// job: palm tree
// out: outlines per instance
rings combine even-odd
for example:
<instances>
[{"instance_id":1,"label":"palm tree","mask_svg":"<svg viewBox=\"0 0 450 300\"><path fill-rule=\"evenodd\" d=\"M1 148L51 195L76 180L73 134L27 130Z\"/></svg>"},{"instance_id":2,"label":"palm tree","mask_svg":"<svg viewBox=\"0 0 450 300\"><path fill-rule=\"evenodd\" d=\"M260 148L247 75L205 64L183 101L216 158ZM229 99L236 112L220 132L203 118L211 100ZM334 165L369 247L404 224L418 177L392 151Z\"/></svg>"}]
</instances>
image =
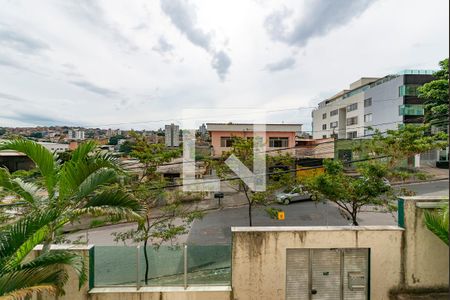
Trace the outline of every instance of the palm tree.
<instances>
[{"instance_id":1,"label":"palm tree","mask_svg":"<svg viewBox=\"0 0 450 300\"><path fill-rule=\"evenodd\" d=\"M62 164L55 155L41 145L29 140L17 139L0 145L0 150L15 150L26 154L35 164L43 178L43 187L31 182L25 182L19 178L13 178L6 168L0 168L0 187L19 196L22 201L26 203L29 208L35 211L58 210L57 217L48 224L49 228L45 243L49 244L55 237L61 227L83 215L114 215L131 220L140 220L140 204L121 188L110 185L117 182L121 171L115 158L110 155L97 152L95 142L89 142L82 144L74 151L70 160Z\"/></svg>"},{"instance_id":2,"label":"palm tree","mask_svg":"<svg viewBox=\"0 0 450 300\"><path fill-rule=\"evenodd\" d=\"M437 236L445 243L449 246L449 206L448 202L443 204L442 208L437 211L431 212L425 212L425 223L428 229L434 233Z\"/></svg>"},{"instance_id":3,"label":"palm tree","mask_svg":"<svg viewBox=\"0 0 450 300\"><path fill-rule=\"evenodd\" d=\"M49 229L48 224L57 218L59 212L54 209L46 211L40 211L32 213L12 224L7 225L0 228L0 299L26 299L34 293L39 293L46 292L52 295L59 295L64 294L63 286L68 281L68 276L66 267L72 267L78 275L80 288L86 280L85 265L82 257L70 252L64 251L47 251L36 258L30 259L29 255L33 248L44 240Z\"/></svg>"}]
</instances>

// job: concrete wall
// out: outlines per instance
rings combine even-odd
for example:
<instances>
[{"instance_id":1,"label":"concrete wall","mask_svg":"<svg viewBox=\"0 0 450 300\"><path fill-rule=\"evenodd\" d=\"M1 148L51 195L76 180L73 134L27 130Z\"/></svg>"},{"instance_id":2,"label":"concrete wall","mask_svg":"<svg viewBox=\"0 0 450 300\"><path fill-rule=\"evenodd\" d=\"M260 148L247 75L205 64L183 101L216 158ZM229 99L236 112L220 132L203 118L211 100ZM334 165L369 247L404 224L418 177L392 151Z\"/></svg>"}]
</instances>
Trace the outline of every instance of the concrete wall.
<instances>
[{"instance_id":1,"label":"concrete wall","mask_svg":"<svg viewBox=\"0 0 450 300\"><path fill-rule=\"evenodd\" d=\"M233 227L232 287L235 300L244 300L251 299L260 300L285 299L286 273L286 249L291 248L370 248L370 291L371 299L383 300L389 298L389 291L401 283L401 246L403 229L395 226L361 226L359 227Z\"/></svg>"},{"instance_id":2,"label":"concrete wall","mask_svg":"<svg viewBox=\"0 0 450 300\"><path fill-rule=\"evenodd\" d=\"M448 201L448 198L424 197L404 197L404 225L405 229L404 242L404 280L405 288L423 288L448 287L449 279L449 247L435 235L427 229L424 223L424 212L435 208L442 201Z\"/></svg>"},{"instance_id":3,"label":"concrete wall","mask_svg":"<svg viewBox=\"0 0 450 300\"><path fill-rule=\"evenodd\" d=\"M141 288L138 292L133 288L114 288L94 289L90 292L91 300L214 300L231 300L231 287L191 287L186 290L182 288L171 287L163 288L153 288L149 287L147 288Z\"/></svg>"}]
</instances>

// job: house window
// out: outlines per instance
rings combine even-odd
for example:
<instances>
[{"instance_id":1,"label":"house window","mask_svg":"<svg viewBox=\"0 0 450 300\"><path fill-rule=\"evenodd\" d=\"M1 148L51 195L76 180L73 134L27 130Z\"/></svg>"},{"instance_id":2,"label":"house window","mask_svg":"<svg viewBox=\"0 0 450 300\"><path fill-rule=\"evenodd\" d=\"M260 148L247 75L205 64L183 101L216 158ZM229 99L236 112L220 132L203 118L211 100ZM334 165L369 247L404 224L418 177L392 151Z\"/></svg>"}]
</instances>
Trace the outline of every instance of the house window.
<instances>
[{"instance_id":1,"label":"house window","mask_svg":"<svg viewBox=\"0 0 450 300\"><path fill-rule=\"evenodd\" d=\"M330 124L330 128L337 128L338 126L338 121L334 121L336 122L331 122Z\"/></svg>"},{"instance_id":2,"label":"house window","mask_svg":"<svg viewBox=\"0 0 450 300\"><path fill-rule=\"evenodd\" d=\"M370 107L372 104L372 98L367 98L369 99L365 99L364 102L364 107Z\"/></svg>"},{"instance_id":3,"label":"house window","mask_svg":"<svg viewBox=\"0 0 450 300\"><path fill-rule=\"evenodd\" d=\"M358 106L358 103L354 103L347 106L347 112L348 112L352 111L357 110Z\"/></svg>"},{"instance_id":4,"label":"house window","mask_svg":"<svg viewBox=\"0 0 450 300\"><path fill-rule=\"evenodd\" d=\"M371 122L372 120L372 115L371 113L369 114L365 114L364 117L364 122Z\"/></svg>"},{"instance_id":5,"label":"house window","mask_svg":"<svg viewBox=\"0 0 450 300\"><path fill-rule=\"evenodd\" d=\"M275 148L288 147L288 140L290 140L286 137L280 137L282 138L274 137L270 137L269 140L269 147Z\"/></svg>"},{"instance_id":6,"label":"house window","mask_svg":"<svg viewBox=\"0 0 450 300\"><path fill-rule=\"evenodd\" d=\"M335 110L334 110L330 112L330 116L333 116L338 115L338 109L337 109Z\"/></svg>"},{"instance_id":7,"label":"house window","mask_svg":"<svg viewBox=\"0 0 450 300\"><path fill-rule=\"evenodd\" d=\"M322 119L326 119L327 115L328 114L324 113L322 115Z\"/></svg>"},{"instance_id":8,"label":"house window","mask_svg":"<svg viewBox=\"0 0 450 300\"><path fill-rule=\"evenodd\" d=\"M327 135L322 135L322 138L325 139L327 138Z\"/></svg>"},{"instance_id":9,"label":"house window","mask_svg":"<svg viewBox=\"0 0 450 300\"><path fill-rule=\"evenodd\" d=\"M357 136L357 131L352 131L347 133L347 138L349 139L356 138Z\"/></svg>"},{"instance_id":10,"label":"house window","mask_svg":"<svg viewBox=\"0 0 450 300\"><path fill-rule=\"evenodd\" d=\"M232 138L230 137L221 137L221 147L231 147L232 145Z\"/></svg>"},{"instance_id":11,"label":"house window","mask_svg":"<svg viewBox=\"0 0 450 300\"><path fill-rule=\"evenodd\" d=\"M358 118L356 115L355 117L347 118L347 125L350 126L350 125L354 125L358 124Z\"/></svg>"},{"instance_id":12,"label":"house window","mask_svg":"<svg viewBox=\"0 0 450 300\"><path fill-rule=\"evenodd\" d=\"M364 136L369 136L373 135L373 130L368 129L364 129Z\"/></svg>"},{"instance_id":13,"label":"house window","mask_svg":"<svg viewBox=\"0 0 450 300\"><path fill-rule=\"evenodd\" d=\"M322 130L326 130L327 129L327 125L325 124L322 125Z\"/></svg>"}]
</instances>

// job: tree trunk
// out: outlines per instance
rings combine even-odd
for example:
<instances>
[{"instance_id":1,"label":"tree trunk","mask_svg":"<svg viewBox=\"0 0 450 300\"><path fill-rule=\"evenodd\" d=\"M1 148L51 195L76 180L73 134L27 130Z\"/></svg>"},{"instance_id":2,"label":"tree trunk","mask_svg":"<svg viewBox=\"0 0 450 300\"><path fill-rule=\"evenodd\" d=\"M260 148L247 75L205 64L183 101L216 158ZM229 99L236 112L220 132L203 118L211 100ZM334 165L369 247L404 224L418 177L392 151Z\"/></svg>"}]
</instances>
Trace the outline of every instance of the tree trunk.
<instances>
[{"instance_id":1,"label":"tree trunk","mask_svg":"<svg viewBox=\"0 0 450 300\"><path fill-rule=\"evenodd\" d=\"M252 226L252 202L248 194L248 190L245 184L246 183L242 184L244 191L244 193L248 202L248 210L249 222L249 226Z\"/></svg>"},{"instance_id":2,"label":"tree trunk","mask_svg":"<svg viewBox=\"0 0 450 300\"><path fill-rule=\"evenodd\" d=\"M252 206L250 203L248 207L249 221L249 225L251 228L252 224Z\"/></svg>"},{"instance_id":3,"label":"tree trunk","mask_svg":"<svg viewBox=\"0 0 450 300\"><path fill-rule=\"evenodd\" d=\"M144 281L147 286L148 282L149 264L147 249L148 240L150 227L150 220L148 214L146 214L146 220L147 226L144 243L144 249L145 267L145 274Z\"/></svg>"},{"instance_id":4,"label":"tree trunk","mask_svg":"<svg viewBox=\"0 0 450 300\"><path fill-rule=\"evenodd\" d=\"M148 240L146 239L145 238L144 245L144 249L145 267L145 274L144 281L147 286L148 283L148 279L149 267L149 263L147 249Z\"/></svg>"},{"instance_id":5,"label":"tree trunk","mask_svg":"<svg viewBox=\"0 0 450 300\"><path fill-rule=\"evenodd\" d=\"M357 221L357 215L356 213L352 213L351 215L352 219L352 222L354 226L359 226L358 222Z\"/></svg>"}]
</instances>

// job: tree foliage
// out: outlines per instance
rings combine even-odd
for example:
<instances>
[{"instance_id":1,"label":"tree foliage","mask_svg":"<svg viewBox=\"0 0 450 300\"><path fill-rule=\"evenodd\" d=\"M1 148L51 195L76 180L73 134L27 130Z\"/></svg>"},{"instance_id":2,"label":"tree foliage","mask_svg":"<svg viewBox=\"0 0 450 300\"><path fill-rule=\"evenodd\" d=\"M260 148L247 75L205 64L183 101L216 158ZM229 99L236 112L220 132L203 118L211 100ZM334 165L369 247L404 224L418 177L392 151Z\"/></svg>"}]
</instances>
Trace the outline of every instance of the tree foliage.
<instances>
[{"instance_id":1,"label":"tree foliage","mask_svg":"<svg viewBox=\"0 0 450 300\"><path fill-rule=\"evenodd\" d=\"M41 145L29 140L22 139L20 140L13 140L0 145L0 150L9 149L24 153L35 163L42 179L42 184L38 185L31 181L25 181L21 178L13 176L6 168L0 168L0 187L9 192L14 194L26 203L26 207L34 211L45 211L54 209L58 212L54 220L47 224L49 229L45 239L46 245L50 244L60 232L61 228L66 224L77 219L83 215L114 215L131 220L136 220L140 219L139 213L140 209L139 203L135 200L119 186L112 190L105 189L107 186L119 181L121 171L114 157L96 151L96 144L92 142L81 144L73 153L69 161L61 163L55 155Z\"/></svg>"},{"instance_id":2,"label":"tree foliage","mask_svg":"<svg viewBox=\"0 0 450 300\"><path fill-rule=\"evenodd\" d=\"M176 199L173 203L158 205L170 192L165 188L167 184L162 175L157 173L158 166L169 162L174 158L179 157L181 152L178 150L170 150L161 144L151 144L144 137L132 132L135 143L130 152L131 156L139 161L141 165L142 173L136 180L132 180L128 183L128 187L143 208L142 215L144 222L139 223L137 228L124 232L113 233L116 241L123 241L132 240L138 243L143 242L143 248L145 263L145 283L148 283L149 265L149 260L147 250L147 246L150 244L156 247L165 242L176 243L176 238L181 235L187 233L189 226L193 220L202 216L200 212L193 210Z\"/></svg>"},{"instance_id":3,"label":"tree foliage","mask_svg":"<svg viewBox=\"0 0 450 300\"><path fill-rule=\"evenodd\" d=\"M45 292L55 296L64 294L64 286L69 277L67 267L72 268L78 276L80 288L87 279L86 272L86 266L82 257L71 252L59 250L57 251L45 251L40 255L35 258L30 259L29 255L34 247L46 240L47 234L51 232L51 228L49 224L58 219L59 213L58 209L47 209L33 212L25 217L20 219L12 224L0 226L0 299L27 299L35 293L40 293Z\"/></svg>"},{"instance_id":4,"label":"tree foliage","mask_svg":"<svg viewBox=\"0 0 450 300\"><path fill-rule=\"evenodd\" d=\"M448 202L444 202L442 207L436 211L432 212L425 212L425 224L430 231L431 231L445 243L449 246L449 206Z\"/></svg>"},{"instance_id":5,"label":"tree foliage","mask_svg":"<svg viewBox=\"0 0 450 300\"><path fill-rule=\"evenodd\" d=\"M435 80L425 84L418 89L420 98L425 100L424 105L425 103L425 122L438 127L446 127L447 124L443 124L448 118L449 92L449 82L448 59L447 58L439 62L440 70L434 73Z\"/></svg>"},{"instance_id":6,"label":"tree foliage","mask_svg":"<svg viewBox=\"0 0 450 300\"><path fill-rule=\"evenodd\" d=\"M247 201L248 209L249 226L253 226L252 213L252 209L256 206L260 205L267 206L273 201L273 197L276 191L282 187L293 186L295 183L295 172L291 172L294 164L294 160L292 156L287 153L283 154L279 153L272 153L272 155L266 155L266 169L271 171L274 175L267 176L266 191L252 191L245 183L243 179L236 179L227 182L235 186L238 191L243 191ZM253 168L254 152L253 148L254 139L249 139L238 137L232 139L232 145L230 151L224 152L220 160L215 163L215 169L219 177L223 179L236 176L232 171L225 163L226 159L231 155L235 155L249 170L253 172Z\"/></svg>"},{"instance_id":7,"label":"tree foliage","mask_svg":"<svg viewBox=\"0 0 450 300\"><path fill-rule=\"evenodd\" d=\"M391 168L399 164L399 162L412 156L418 154L435 149L440 149L446 146L447 135L443 132L439 132L435 134L430 134L430 125L426 125L407 124L397 130L389 130L384 134L377 129L370 140L365 143L361 143L357 148L353 149L362 153L368 153L368 157L379 156L385 156L388 161L388 167Z\"/></svg>"},{"instance_id":8,"label":"tree foliage","mask_svg":"<svg viewBox=\"0 0 450 300\"><path fill-rule=\"evenodd\" d=\"M336 204L346 215L353 225L358 225L358 214L364 206L371 205L388 205L388 197L391 193L391 188L383 179L386 173L386 168L383 164L377 163L360 163L357 167L358 172L360 173L360 177L351 177L345 174L342 161L324 160L325 173L313 177L306 181L306 187L312 194L316 201L328 200Z\"/></svg>"}]
</instances>

